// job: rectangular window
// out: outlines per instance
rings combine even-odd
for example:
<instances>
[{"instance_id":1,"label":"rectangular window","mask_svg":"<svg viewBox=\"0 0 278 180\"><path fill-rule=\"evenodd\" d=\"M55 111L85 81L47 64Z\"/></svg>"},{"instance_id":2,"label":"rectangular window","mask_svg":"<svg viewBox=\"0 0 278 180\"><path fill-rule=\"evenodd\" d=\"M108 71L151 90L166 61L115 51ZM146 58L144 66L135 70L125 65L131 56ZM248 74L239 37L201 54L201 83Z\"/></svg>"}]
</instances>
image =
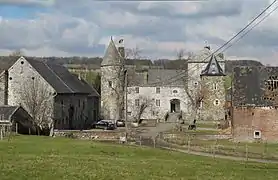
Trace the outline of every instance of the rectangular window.
<instances>
[{"instance_id":1,"label":"rectangular window","mask_svg":"<svg viewBox=\"0 0 278 180\"><path fill-rule=\"evenodd\" d=\"M202 108L203 106L203 101L200 101L199 108Z\"/></svg>"},{"instance_id":2,"label":"rectangular window","mask_svg":"<svg viewBox=\"0 0 278 180\"><path fill-rule=\"evenodd\" d=\"M156 93L159 94L160 92L160 88L158 86L156 89Z\"/></svg>"},{"instance_id":3,"label":"rectangular window","mask_svg":"<svg viewBox=\"0 0 278 180\"><path fill-rule=\"evenodd\" d=\"M213 83L213 90L217 90L217 84L215 83Z\"/></svg>"},{"instance_id":4,"label":"rectangular window","mask_svg":"<svg viewBox=\"0 0 278 180\"><path fill-rule=\"evenodd\" d=\"M109 87L112 87L112 81L108 81L109 85Z\"/></svg>"},{"instance_id":5,"label":"rectangular window","mask_svg":"<svg viewBox=\"0 0 278 180\"><path fill-rule=\"evenodd\" d=\"M160 100L157 99L156 102L156 106L160 106Z\"/></svg>"},{"instance_id":6,"label":"rectangular window","mask_svg":"<svg viewBox=\"0 0 278 180\"><path fill-rule=\"evenodd\" d=\"M139 106L139 99L135 99L135 106Z\"/></svg>"},{"instance_id":7,"label":"rectangular window","mask_svg":"<svg viewBox=\"0 0 278 180\"><path fill-rule=\"evenodd\" d=\"M136 93L139 93L139 87L136 87L135 90Z\"/></svg>"}]
</instances>

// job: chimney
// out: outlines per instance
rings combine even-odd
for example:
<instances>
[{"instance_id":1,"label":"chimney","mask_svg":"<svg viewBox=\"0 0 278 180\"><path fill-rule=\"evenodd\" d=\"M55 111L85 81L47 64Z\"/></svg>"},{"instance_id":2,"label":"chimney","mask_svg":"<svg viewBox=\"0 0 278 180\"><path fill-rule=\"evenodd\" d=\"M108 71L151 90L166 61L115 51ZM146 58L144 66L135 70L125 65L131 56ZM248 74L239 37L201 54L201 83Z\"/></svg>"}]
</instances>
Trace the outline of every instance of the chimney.
<instances>
[{"instance_id":1,"label":"chimney","mask_svg":"<svg viewBox=\"0 0 278 180\"><path fill-rule=\"evenodd\" d=\"M118 50L120 54L123 58L125 58L125 54L124 41L123 39L120 39L118 45L119 43L118 48Z\"/></svg>"},{"instance_id":2,"label":"chimney","mask_svg":"<svg viewBox=\"0 0 278 180\"><path fill-rule=\"evenodd\" d=\"M8 70L5 70L4 73L4 83L5 81L4 88L4 105L8 105Z\"/></svg>"}]
</instances>

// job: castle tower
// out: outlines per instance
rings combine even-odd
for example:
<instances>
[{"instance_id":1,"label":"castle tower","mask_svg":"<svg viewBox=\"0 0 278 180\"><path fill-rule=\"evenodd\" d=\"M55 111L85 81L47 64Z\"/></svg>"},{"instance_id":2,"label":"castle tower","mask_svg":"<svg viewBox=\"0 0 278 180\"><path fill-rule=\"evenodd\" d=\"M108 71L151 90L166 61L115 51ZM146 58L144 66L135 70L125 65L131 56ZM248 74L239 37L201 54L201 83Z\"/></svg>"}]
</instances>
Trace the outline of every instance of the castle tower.
<instances>
[{"instance_id":1,"label":"castle tower","mask_svg":"<svg viewBox=\"0 0 278 180\"><path fill-rule=\"evenodd\" d=\"M203 99L201 104L200 115L200 119L203 120L224 120L225 118L225 91L224 84L225 78L224 80L225 75L223 70L217 60L217 57L213 54L212 54L208 63L207 64L206 68L202 71L200 76L201 78L201 92L199 92L203 95Z\"/></svg>"},{"instance_id":2,"label":"castle tower","mask_svg":"<svg viewBox=\"0 0 278 180\"><path fill-rule=\"evenodd\" d=\"M122 118L123 113L124 91L124 59L121 54L124 52L123 47L117 49L114 42L111 37L111 40L107 48L101 64L101 114L103 119L113 120L117 120Z\"/></svg>"}]
</instances>

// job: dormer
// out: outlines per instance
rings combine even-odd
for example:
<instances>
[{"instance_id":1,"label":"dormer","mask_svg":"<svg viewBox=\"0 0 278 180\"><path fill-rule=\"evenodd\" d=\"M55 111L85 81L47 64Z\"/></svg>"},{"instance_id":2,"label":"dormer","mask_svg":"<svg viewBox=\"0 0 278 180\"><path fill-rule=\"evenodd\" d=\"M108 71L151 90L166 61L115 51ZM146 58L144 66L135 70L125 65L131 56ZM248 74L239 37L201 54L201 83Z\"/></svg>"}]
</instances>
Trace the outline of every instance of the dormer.
<instances>
[{"instance_id":1,"label":"dormer","mask_svg":"<svg viewBox=\"0 0 278 180\"><path fill-rule=\"evenodd\" d=\"M222 69L217 60L214 54L212 54L208 63L205 69L202 71L200 76L225 76L223 69Z\"/></svg>"}]
</instances>

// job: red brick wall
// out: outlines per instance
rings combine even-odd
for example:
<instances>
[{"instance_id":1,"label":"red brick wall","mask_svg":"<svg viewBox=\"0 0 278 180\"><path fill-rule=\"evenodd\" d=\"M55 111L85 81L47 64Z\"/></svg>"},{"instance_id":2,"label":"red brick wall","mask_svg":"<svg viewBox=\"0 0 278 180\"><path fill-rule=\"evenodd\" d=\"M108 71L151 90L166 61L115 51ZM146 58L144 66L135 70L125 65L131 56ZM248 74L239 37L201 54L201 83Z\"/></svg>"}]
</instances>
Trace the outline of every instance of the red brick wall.
<instances>
[{"instance_id":1,"label":"red brick wall","mask_svg":"<svg viewBox=\"0 0 278 180\"><path fill-rule=\"evenodd\" d=\"M257 130L261 131L261 137L263 141L276 142L278 142L278 109L267 107L234 107L233 110L233 114L232 131L234 139L234 140L239 141L254 141L254 131L258 131Z\"/></svg>"}]
</instances>

